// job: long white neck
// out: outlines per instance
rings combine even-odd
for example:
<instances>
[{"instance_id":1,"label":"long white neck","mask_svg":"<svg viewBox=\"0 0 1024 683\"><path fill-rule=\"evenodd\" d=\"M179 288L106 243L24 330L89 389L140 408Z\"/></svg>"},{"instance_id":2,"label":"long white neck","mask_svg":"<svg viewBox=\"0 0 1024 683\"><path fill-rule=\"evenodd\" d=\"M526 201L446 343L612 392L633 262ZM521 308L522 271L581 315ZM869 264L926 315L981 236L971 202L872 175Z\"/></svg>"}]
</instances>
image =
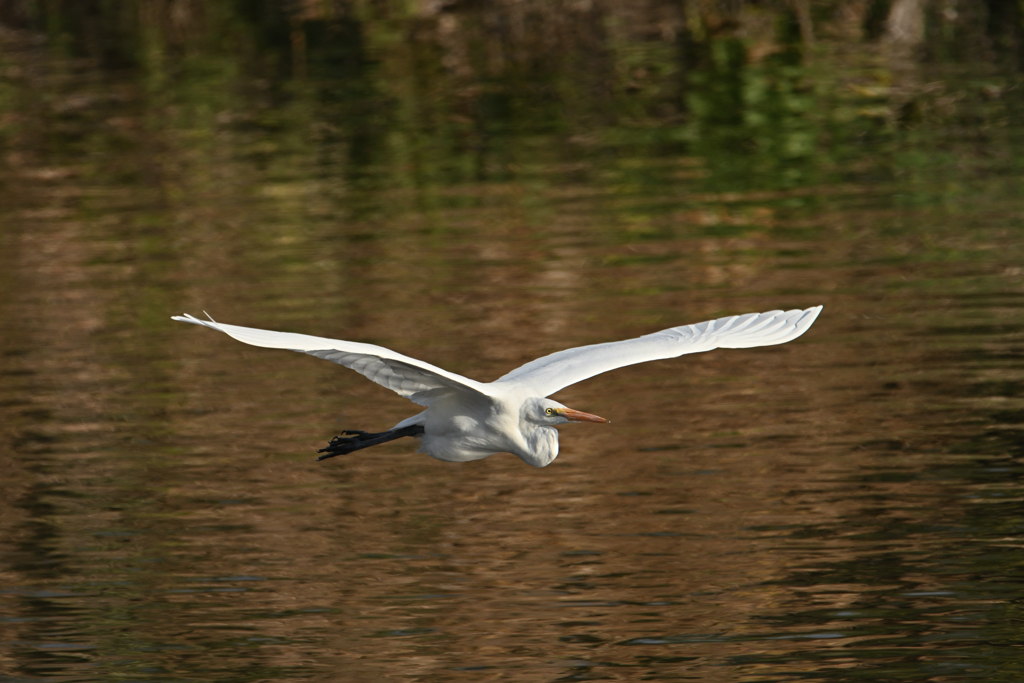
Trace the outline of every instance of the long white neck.
<instances>
[{"instance_id":1,"label":"long white neck","mask_svg":"<svg viewBox=\"0 0 1024 683\"><path fill-rule=\"evenodd\" d=\"M531 425L523 427L522 432L527 444L527 450L516 450L515 454L525 462L535 467L545 467L557 457L559 448L558 439L558 432L554 427Z\"/></svg>"}]
</instances>

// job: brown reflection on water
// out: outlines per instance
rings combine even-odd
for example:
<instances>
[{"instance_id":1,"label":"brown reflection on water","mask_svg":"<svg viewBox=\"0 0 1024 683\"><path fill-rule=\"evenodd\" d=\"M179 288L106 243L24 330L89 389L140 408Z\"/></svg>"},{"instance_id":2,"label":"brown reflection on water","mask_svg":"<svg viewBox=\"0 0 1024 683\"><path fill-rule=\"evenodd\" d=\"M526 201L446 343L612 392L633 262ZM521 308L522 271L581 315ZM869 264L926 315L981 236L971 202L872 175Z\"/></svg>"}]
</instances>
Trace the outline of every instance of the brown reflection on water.
<instances>
[{"instance_id":1,"label":"brown reflection on water","mask_svg":"<svg viewBox=\"0 0 1024 683\"><path fill-rule=\"evenodd\" d=\"M835 668L854 664L842 652L864 641L840 616L805 626L770 622L771 617L808 608L838 613L891 586L841 577L801 590L792 577L824 565L872 561L874 555L929 553L942 545L931 538L863 539L864 526L843 533L848 521L871 516L879 526L942 516L941 505L964 505L947 483L923 481L859 481L863 472L917 470L962 429L946 421L963 410L934 397L934 384L984 381L986 370L922 364L922 358L963 347L956 337L923 337L926 327L1015 314L1009 309L956 304L955 292L939 303L891 285L912 277L926 292L936 277L1001 278L1001 265L888 264L881 254L915 249L916 235L882 244L858 238L857 227L884 218L880 212L822 214L828 239L781 238L768 230L798 230L802 220L774 219L761 234L623 243L586 232L602 211L564 213L556 206L542 231L498 205L443 213L443 223L489 226L441 237L415 230L416 217L400 217L377 239L338 246L327 237L209 241L204 249L172 249L167 264L110 263L109 254L176 240L161 227L121 235L117 226L63 215L42 221L27 209L6 235L8 277L18 285L4 302L3 432L7 448L2 501L4 612L20 616L1 627L18 672L36 673L28 653L64 648L67 671L114 670L203 678L240 666L260 677L365 680L383 677L538 680L593 671L613 678L694 673L713 681L785 670L771 661L813 650ZM341 368L299 355L248 348L215 334L170 323L169 314L206 309L224 321L381 343L484 381L557 348L625 337L718 314L822 302L826 312L807 336L785 347L714 353L625 369L567 389L559 399L613 420L609 426L576 425L563 429L562 454L550 468L533 471L508 454L462 465L431 461L403 443L316 465L312 453L342 427L382 429L417 409ZM972 249L972 238L949 234L943 248Z\"/></svg>"},{"instance_id":2,"label":"brown reflection on water","mask_svg":"<svg viewBox=\"0 0 1024 683\"><path fill-rule=\"evenodd\" d=\"M240 680L533 680L688 676L721 681L832 676L877 662L916 671L914 657L943 657L930 643L999 642L1006 632L977 634L979 609L1013 577L1019 518L1021 270L1018 179L979 182L983 206L928 184L930 179L709 193L694 157L591 159L581 180L541 149L535 170L504 182L353 189L342 177L303 175L317 149L290 150L263 167L241 152L270 141L226 126L207 139L165 111L152 136L141 133L132 93L97 117L140 145L100 159L53 152L56 162L25 156L5 172L0 311L0 672L13 678ZM405 442L318 464L313 453L342 428L383 429L418 409L340 367L300 355L245 347L215 333L170 322L173 313L208 311L222 321L378 343L484 381L550 351L733 313L819 304L827 307L808 335L784 347L715 353L627 368L567 389L557 398L613 422L563 428L561 456L549 468L535 471L508 454L461 465L431 461ZM96 169L112 159L138 175L119 184Z\"/></svg>"}]
</instances>

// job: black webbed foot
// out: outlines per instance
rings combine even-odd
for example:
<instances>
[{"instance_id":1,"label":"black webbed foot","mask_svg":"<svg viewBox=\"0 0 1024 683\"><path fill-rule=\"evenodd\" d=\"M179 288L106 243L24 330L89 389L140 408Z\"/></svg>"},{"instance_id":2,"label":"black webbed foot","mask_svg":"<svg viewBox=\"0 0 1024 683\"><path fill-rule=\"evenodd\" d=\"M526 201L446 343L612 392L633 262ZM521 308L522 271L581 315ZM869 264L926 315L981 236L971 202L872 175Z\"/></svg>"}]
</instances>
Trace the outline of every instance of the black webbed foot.
<instances>
[{"instance_id":1,"label":"black webbed foot","mask_svg":"<svg viewBox=\"0 0 1024 683\"><path fill-rule=\"evenodd\" d=\"M371 433L361 430L343 430L342 435L336 436L331 440L327 447L317 452L325 454L318 457L318 461L340 455L348 454L361 449L380 444L406 436L416 436L424 433L424 428L420 425L413 425L399 429L395 429L378 433Z\"/></svg>"},{"instance_id":2,"label":"black webbed foot","mask_svg":"<svg viewBox=\"0 0 1024 683\"><path fill-rule=\"evenodd\" d=\"M361 430L343 430L341 435L333 437L328 446L317 451L324 454L318 457L318 461L339 455L347 454L375 444L366 442L371 441L373 437L382 436L379 434L374 434Z\"/></svg>"}]
</instances>

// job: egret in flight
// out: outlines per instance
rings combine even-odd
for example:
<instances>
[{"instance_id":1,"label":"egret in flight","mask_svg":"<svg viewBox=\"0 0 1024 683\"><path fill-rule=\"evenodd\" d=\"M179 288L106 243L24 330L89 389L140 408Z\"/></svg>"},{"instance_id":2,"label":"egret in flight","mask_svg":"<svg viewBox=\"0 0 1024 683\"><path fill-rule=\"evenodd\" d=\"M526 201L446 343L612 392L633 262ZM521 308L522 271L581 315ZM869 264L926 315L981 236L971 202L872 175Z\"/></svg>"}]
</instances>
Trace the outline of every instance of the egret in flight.
<instances>
[{"instance_id":1,"label":"egret in flight","mask_svg":"<svg viewBox=\"0 0 1024 683\"><path fill-rule=\"evenodd\" d=\"M748 348L786 343L800 336L811 326L823 307L809 309L746 314L667 329L633 339L567 349L534 360L489 383L481 383L380 346L370 344L236 326L184 315L172 319L216 329L243 343L261 347L299 351L343 365L427 409L380 433L346 429L321 451L321 460L408 436L421 439L420 451L439 460L458 462L478 460L500 452L511 452L533 467L545 467L558 456L558 431L553 427L570 422L607 423L604 418L567 407L546 397L568 386L610 370L634 364L721 348Z\"/></svg>"}]
</instances>

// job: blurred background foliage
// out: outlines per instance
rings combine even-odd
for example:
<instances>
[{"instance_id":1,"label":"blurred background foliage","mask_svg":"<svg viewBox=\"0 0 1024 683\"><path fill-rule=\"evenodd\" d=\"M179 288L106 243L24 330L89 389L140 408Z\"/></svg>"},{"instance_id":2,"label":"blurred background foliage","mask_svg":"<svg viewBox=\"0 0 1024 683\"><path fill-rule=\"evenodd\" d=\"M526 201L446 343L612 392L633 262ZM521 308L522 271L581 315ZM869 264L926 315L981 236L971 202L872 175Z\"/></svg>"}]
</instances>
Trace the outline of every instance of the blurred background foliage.
<instances>
[{"instance_id":1,"label":"blurred background foliage","mask_svg":"<svg viewBox=\"0 0 1024 683\"><path fill-rule=\"evenodd\" d=\"M56 146L85 152L106 145L156 145L163 164L179 141L142 138L168 124L188 131L193 154L214 139L258 164L282 164L281 152L301 152L302 161L357 184L424 185L509 178L539 152L549 160L611 155L623 144L658 155L692 154L710 166L702 175L719 188L803 185L809 177L855 178L858 171L893 174L910 161L893 158L915 130L925 127L947 139L995 135L1019 114L1018 82L1024 60L1024 23L1020 0L495 0L120 0L0 0L3 48L0 135L15 167L21 154ZM260 147L253 132L291 130L292 151ZM65 124L83 117L100 117L98 130ZM103 169L103 173L155 173L153 164L144 169ZM39 55L66 57L59 68ZM82 92L83 81L95 84L93 95ZM102 88L115 79L120 89Z\"/></svg>"}]
</instances>

